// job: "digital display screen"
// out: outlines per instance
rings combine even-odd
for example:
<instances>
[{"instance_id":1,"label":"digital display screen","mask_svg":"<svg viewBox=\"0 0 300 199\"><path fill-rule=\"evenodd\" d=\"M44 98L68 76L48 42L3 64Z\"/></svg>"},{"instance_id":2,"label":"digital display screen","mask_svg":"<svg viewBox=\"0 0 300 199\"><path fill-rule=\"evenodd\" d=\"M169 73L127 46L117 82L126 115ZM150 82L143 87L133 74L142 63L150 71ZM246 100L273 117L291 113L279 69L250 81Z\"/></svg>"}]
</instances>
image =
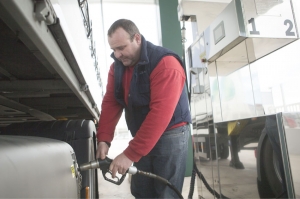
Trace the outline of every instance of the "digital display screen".
<instances>
[{"instance_id":1,"label":"digital display screen","mask_svg":"<svg viewBox=\"0 0 300 199\"><path fill-rule=\"evenodd\" d=\"M224 38L225 36L224 22L223 21L213 30L214 34L214 38L215 44L216 44Z\"/></svg>"}]
</instances>

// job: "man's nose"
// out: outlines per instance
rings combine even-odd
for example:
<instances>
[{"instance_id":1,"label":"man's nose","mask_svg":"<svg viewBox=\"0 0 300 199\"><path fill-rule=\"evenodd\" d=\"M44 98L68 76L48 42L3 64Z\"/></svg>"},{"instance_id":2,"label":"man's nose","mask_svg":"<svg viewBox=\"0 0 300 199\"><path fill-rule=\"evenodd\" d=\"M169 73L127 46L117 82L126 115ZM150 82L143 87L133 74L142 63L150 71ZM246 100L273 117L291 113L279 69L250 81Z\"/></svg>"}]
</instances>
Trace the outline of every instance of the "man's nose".
<instances>
[{"instance_id":1,"label":"man's nose","mask_svg":"<svg viewBox=\"0 0 300 199\"><path fill-rule=\"evenodd\" d=\"M121 58L122 57L122 53L119 51L115 51L114 54L117 59Z\"/></svg>"}]
</instances>

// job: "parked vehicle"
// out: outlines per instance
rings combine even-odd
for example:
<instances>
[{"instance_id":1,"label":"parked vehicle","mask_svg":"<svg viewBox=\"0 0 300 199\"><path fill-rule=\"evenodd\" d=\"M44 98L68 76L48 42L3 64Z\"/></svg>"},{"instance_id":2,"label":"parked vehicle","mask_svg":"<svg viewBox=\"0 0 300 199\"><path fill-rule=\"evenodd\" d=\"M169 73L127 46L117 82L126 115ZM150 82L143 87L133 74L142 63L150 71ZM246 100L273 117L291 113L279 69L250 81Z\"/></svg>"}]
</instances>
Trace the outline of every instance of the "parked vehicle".
<instances>
[{"instance_id":1,"label":"parked vehicle","mask_svg":"<svg viewBox=\"0 0 300 199\"><path fill-rule=\"evenodd\" d=\"M97 174L95 170L79 172L77 168L79 164L90 161L95 159L96 143L96 124L99 118L100 110L99 105L102 100L102 85L96 52L88 1L77 0L2 0L0 4L0 93L0 153L1 175L3 179L0 184L0 198L98 198Z\"/></svg>"}]
</instances>

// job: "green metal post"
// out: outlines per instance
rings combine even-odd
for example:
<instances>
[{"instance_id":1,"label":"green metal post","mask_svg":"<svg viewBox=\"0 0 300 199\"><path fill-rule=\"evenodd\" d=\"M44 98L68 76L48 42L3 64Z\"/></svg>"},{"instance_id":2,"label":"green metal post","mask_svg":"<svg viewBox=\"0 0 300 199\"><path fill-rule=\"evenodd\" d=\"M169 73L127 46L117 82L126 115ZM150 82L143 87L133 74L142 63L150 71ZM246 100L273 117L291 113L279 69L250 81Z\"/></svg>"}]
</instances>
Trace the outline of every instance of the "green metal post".
<instances>
[{"instance_id":1,"label":"green metal post","mask_svg":"<svg viewBox=\"0 0 300 199\"><path fill-rule=\"evenodd\" d=\"M178 20L177 8L178 4L178 0L159 0L160 16L161 21L162 43L163 47L167 48L173 51L179 55L181 58L183 55L183 48L182 43L180 22ZM192 141L191 136L190 136L188 149L187 166L185 176L191 176L192 172L193 164Z\"/></svg>"}]
</instances>

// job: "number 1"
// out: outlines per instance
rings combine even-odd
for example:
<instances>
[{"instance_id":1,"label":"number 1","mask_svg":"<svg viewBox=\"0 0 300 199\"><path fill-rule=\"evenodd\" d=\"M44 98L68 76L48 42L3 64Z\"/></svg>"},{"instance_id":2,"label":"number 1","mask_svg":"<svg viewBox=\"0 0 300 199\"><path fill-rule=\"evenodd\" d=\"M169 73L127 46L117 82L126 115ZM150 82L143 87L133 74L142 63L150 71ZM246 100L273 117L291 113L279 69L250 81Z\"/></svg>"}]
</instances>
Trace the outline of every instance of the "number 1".
<instances>
[{"instance_id":1,"label":"number 1","mask_svg":"<svg viewBox=\"0 0 300 199\"><path fill-rule=\"evenodd\" d=\"M252 19L248 20L248 23L251 24L252 24L252 31L250 31L250 34L260 35L260 32L256 30L255 22L254 18L250 18Z\"/></svg>"}]
</instances>

